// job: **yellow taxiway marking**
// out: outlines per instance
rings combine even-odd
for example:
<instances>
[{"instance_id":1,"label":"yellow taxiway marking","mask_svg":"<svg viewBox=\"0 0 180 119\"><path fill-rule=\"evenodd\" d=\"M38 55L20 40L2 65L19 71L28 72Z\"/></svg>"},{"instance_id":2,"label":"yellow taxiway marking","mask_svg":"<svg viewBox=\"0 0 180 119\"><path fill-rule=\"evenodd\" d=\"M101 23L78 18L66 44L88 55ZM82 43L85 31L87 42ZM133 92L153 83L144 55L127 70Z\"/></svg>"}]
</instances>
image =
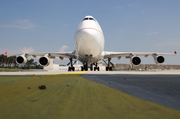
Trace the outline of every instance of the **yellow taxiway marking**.
<instances>
[{"instance_id":1,"label":"yellow taxiway marking","mask_svg":"<svg viewBox=\"0 0 180 119\"><path fill-rule=\"evenodd\" d=\"M88 71L81 71L77 72L73 72L63 73L51 74L49 75L54 75L67 74L83 74L87 72Z\"/></svg>"},{"instance_id":2,"label":"yellow taxiway marking","mask_svg":"<svg viewBox=\"0 0 180 119\"><path fill-rule=\"evenodd\" d=\"M70 75L63 74L61 75L29 76L1 77L0 84L0 119L19 119L23 118L30 119L84 119L145 119L172 119L180 118L180 111L169 108L147 101L138 98L127 94L117 90L104 85L90 81L76 74ZM38 89L38 85L46 85L47 89L43 90Z\"/></svg>"}]
</instances>

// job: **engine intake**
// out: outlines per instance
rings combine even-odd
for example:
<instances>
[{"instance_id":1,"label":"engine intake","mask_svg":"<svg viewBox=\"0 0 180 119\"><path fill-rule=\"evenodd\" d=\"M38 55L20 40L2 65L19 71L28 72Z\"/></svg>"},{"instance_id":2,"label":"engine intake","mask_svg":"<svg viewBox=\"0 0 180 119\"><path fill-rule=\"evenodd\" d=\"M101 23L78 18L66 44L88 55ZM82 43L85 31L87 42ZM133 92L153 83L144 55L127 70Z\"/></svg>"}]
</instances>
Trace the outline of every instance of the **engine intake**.
<instances>
[{"instance_id":1,"label":"engine intake","mask_svg":"<svg viewBox=\"0 0 180 119\"><path fill-rule=\"evenodd\" d=\"M154 62L157 64L162 63L164 63L165 59L163 56L158 56L154 58Z\"/></svg>"},{"instance_id":2,"label":"engine intake","mask_svg":"<svg viewBox=\"0 0 180 119\"><path fill-rule=\"evenodd\" d=\"M25 56L21 55L22 56L18 56L16 59L16 63L19 64L25 64L27 62L27 58Z\"/></svg>"},{"instance_id":3,"label":"engine intake","mask_svg":"<svg viewBox=\"0 0 180 119\"><path fill-rule=\"evenodd\" d=\"M43 66L48 66L50 62L50 61L48 57L44 56L43 58L42 56L39 60L40 65Z\"/></svg>"},{"instance_id":4,"label":"engine intake","mask_svg":"<svg viewBox=\"0 0 180 119\"><path fill-rule=\"evenodd\" d=\"M141 63L141 59L139 57L135 56L136 57L132 57L131 60L131 64L134 65L139 65Z\"/></svg>"}]
</instances>

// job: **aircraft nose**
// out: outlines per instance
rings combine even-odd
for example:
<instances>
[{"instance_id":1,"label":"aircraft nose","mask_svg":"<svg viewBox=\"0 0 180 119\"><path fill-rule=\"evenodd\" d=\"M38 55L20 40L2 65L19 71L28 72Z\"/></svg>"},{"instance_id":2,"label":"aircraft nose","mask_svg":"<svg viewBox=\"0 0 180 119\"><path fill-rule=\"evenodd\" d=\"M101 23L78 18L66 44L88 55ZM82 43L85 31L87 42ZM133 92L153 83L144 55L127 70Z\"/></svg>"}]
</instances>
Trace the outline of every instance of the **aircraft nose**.
<instances>
[{"instance_id":1,"label":"aircraft nose","mask_svg":"<svg viewBox=\"0 0 180 119\"><path fill-rule=\"evenodd\" d=\"M93 42L94 38L94 36L92 32L93 31L88 30L84 30L81 32L83 32L81 36L82 40L87 43L89 43Z\"/></svg>"},{"instance_id":2,"label":"aircraft nose","mask_svg":"<svg viewBox=\"0 0 180 119\"><path fill-rule=\"evenodd\" d=\"M80 51L83 55L88 56L92 56L94 51L94 47L96 46L95 37L93 33L93 31L90 31L89 29L85 29L81 31L79 37L79 41L78 39L79 43L78 46L79 44L79 53Z\"/></svg>"}]
</instances>

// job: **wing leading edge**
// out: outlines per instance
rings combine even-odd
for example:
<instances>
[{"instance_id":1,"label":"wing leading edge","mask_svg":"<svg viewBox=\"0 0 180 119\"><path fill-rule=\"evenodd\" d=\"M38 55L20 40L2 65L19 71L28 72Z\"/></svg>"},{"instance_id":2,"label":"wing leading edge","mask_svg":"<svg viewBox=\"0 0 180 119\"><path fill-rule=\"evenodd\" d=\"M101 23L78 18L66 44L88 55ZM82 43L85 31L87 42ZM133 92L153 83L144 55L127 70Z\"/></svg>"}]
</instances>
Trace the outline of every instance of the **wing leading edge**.
<instances>
[{"instance_id":1,"label":"wing leading edge","mask_svg":"<svg viewBox=\"0 0 180 119\"><path fill-rule=\"evenodd\" d=\"M146 56L144 57L152 56L167 55L177 55L177 54L176 50L174 53L155 53L141 52L112 52L104 51L104 59L111 58L116 58L120 59L122 57L130 58L134 56Z\"/></svg>"},{"instance_id":2,"label":"wing leading edge","mask_svg":"<svg viewBox=\"0 0 180 119\"><path fill-rule=\"evenodd\" d=\"M28 53L14 54L7 54L7 52L5 52L4 55L10 56L14 56L14 55L18 56L23 55L26 57L33 56L34 57L39 56L43 56L47 55L51 58L59 57L64 58L68 58L77 59L77 54L76 56L75 52L67 52L63 53L65 52L61 53L57 52L58 53L48 53L50 52L42 53Z\"/></svg>"}]
</instances>

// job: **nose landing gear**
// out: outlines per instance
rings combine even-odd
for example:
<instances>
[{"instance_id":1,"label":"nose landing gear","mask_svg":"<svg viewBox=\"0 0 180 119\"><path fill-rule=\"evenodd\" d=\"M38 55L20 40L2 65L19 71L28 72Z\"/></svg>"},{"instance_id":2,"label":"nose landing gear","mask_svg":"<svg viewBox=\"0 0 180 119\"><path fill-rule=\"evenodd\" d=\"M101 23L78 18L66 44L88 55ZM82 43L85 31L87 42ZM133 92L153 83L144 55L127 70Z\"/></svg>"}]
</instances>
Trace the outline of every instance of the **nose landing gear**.
<instances>
[{"instance_id":1,"label":"nose landing gear","mask_svg":"<svg viewBox=\"0 0 180 119\"><path fill-rule=\"evenodd\" d=\"M90 67L90 71L93 71L93 65L95 65L94 70L95 72L96 70L99 71L101 69L99 68L97 63L95 64L91 64ZM88 71L88 63L84 63L82 67L81 66L81 71Z\"/></svg>"},{"instance_id":2,"label":"nose landing gear","mask_svg":"<svg viewBox=\"0 0 180 119\"><path fill-rule=\"evenodd\" d=\"M85 62L81 68L81 71L88 71L88 64L86 63Z\"/></svg>"},{"instance_id":3,"label":"nose landing gear","mask_svg":"<svg viewBox=\"0 0 180 119\"><path fill-rule=\"evenodd\" d=\"M95 72L96 70L99 71L99 66L98 68L97 64L96 62L94 69Z\"/></svg>"}]
</instances>

